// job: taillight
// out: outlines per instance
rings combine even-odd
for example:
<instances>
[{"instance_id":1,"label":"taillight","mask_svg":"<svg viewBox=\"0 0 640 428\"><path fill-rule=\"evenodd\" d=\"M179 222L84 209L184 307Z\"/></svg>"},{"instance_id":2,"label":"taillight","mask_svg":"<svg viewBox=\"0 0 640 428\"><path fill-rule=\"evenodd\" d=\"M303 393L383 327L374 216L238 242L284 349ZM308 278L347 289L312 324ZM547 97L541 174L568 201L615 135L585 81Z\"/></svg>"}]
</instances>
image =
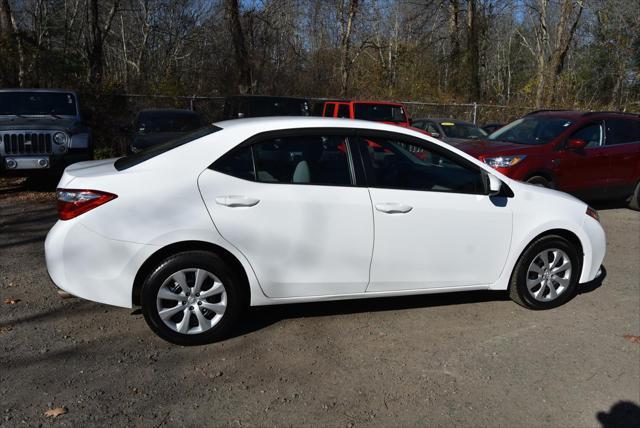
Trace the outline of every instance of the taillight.
<instances>
[{"instance_id":1,"label":"taillight","mask_svg":"<svg viewBox=\"0 0 640 428\"><path fill-rule=\"evenodd\" d=\"M63 189L57 189L57 202L59 217L62 220L68 220L74 218L99 206L118 197L114 194L93 190Z\"/></svg>"}]
</instances>

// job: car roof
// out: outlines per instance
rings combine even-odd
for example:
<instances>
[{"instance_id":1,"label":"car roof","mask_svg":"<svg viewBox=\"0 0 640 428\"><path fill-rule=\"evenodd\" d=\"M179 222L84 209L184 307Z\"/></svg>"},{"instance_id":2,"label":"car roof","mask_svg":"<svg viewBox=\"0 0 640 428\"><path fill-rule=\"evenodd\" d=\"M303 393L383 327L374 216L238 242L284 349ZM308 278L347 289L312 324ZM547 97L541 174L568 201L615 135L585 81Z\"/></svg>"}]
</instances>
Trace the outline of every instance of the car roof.
<instances>
[{"instance_id":1,"label":"car roof","mask_svg":"<svg viewBox=\"0 0 640 428\"><path fill-rule=\"evenodd\" d=\"M0 90L0 92L30 92L53 93L71 93L76 95L76 92L72 90L58 89L35 88L4 88Z\"/></svg>"},{"instance_id":2,"label":"car roof","mask_svg":"<svg viewBox=\"0 0 640 428\"><path fill-rule=\"evenodd\" d=\"M223 129L231 129L240 127L255 128L261 131L313 128L337 128L366 129L387 131L407 134L408 135L418 135L422 136L425 134L395 125L387 124L380 122L342 118L331 118L315 116L273 116L271 117L261 117L234 119L217 122L213 124Z\"/></svg>"},{"instance_id":3,"label":"car roof","mask_svg":"<svg viewBox=\"0 0 640 428\"><path fill-rule=\"evenodd\" d=\"M403 103L397 102L388 101L370 100L359 100L337 99L331 99L327 100L319 100L320 103L337 103L360 104L369 104L388 105L404 107Z\"/></svg>"},{"instance_id":4,"label":"car roof","mask_svg":"<svg viewBox=\"0 0 640 428\"><path fill-rule=\"evenodd\" d=\"M617 117L632 117L639 118L640 115L632 113L609 111L588 111L566 110L538 110L529 113L524 116L540 116L562 118L573 120L575 121L583 118L606 117L616 116Z\"/></svg>"}]
</instances>

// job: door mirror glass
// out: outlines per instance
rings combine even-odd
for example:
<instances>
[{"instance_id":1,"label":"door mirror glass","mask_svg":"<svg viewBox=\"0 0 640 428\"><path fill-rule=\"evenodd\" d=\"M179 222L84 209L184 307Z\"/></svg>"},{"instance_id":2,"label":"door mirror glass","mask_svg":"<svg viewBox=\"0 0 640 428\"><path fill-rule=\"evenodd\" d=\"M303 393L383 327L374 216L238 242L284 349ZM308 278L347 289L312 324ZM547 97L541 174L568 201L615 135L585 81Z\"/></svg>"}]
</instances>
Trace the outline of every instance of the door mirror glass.
<instances>
[{"instance_id":1,"label":"door mirror glass","mask_svg":"<svg viewBox=\"0 0 640 428\"><path fill-rule=\"evenodd\" d=\"M441 134L440 136L440 133L436 132L430 132L431 136L435 138L440 138Z\"/></svg>"},{"instance_id":2,"label":"door mirror glass","mask_svg":"<svg viewBox=\"0 0 640 428\"><path fill-rule=\"evenodd\" d=\"M577 138L570 138L565 146L569 149L577 150L585 148L587 146L588 142L585 140Z\"/></svg>"},{"instance_id":3,"label":"door mirror glass","mask_svg":"<svg viewBox=\"0 0 640 428\"><path fill-rule=\"evenodd\" d=\"M500 193L502 186L502 181L498 178L492 174L488 173L486 173L487 175L489 192L489 196L494 196Z\"/></svg>"}]
</instances>

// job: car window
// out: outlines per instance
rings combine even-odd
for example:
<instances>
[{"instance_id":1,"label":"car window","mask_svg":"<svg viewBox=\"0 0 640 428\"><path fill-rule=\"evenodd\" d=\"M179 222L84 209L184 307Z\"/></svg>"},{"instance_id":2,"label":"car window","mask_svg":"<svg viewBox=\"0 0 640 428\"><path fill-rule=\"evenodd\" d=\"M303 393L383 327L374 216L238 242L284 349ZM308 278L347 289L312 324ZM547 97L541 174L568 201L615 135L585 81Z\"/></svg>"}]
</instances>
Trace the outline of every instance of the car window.
<instances>
[{"instance_id":1,"label":"car window","mask_svg":"<svg viewBox=\"0 0 640 428\"><path fill-rule=\"evenodd\" d=\"M327 103L325 107L324 117L333 117L334 115L335 104L331 103Z\"/></svg>"},{"instance_id":2,"label":"car window","mask_svg":"<svg viewBox=\"0 0 640 428\"><path fill-rule=\"evenodd\" d=\"M151 111L140 112L136 125L136 129L139 134L170 132L187 132L195 130L202 127L203 123L199 115L193 112Z\"/></svg>"},{"instance_id":3,"label":"car window","mask_svg":"<svg viewBox=\"0 0 640 428\"><path fill-rule=\"evenodd\" d=\"M252 146L257 181L272 183L334 185L352 185L352 179L348 151L348 141L345 136L299 136L276 138L263 141Z\"/></svg>"},{"instance_id":4,"label":"car window","mask_svg":"<svg viewBox=\"0 0 640 428\"><path fill-rule=\"evenodd\" d=\"M232 150L224 155L213 164L211 168L219 172L239 178L252 181L255 181L255 172L252 151L250 146Z\"/></svg>"},{"instance_id":5,"label":"car window","mask_svg":"<svg viewBox=\"0 0 640 428\"><path fill-rule=\"evenodd\" d=\"M613 145L634 142L640 142L640 121L627 119L611 119L606 121L606 133L607 131L606 145Z\"/></svg>"},{"instance_id":6,"label":"car window","mask_svg":"<svg viewBox=\"0 0 640 428\"><path fill-rule=\"evenodd\" d=\"M572 121L564 118L537 116L527 116L517 120L496 131L489 136L488 140L503 141L519 144L532 145L541 145L549 142L558 136L566 129L574 123Z\"/></svg>"},{"instance_id":7,"label":"car window","mask_svg":"<svg viewBox=\"0 0 640 428\"><path fill-rule=\"evenodd\" d=\"M448 156L444 153L436 152L419 145L388 138L377 138L361 137L358 142L364 155L368 182L371 187L392 188L396 189L462 193L485 194L485 187L483 177L480 170L464 164L453 156Z\"/></svg>"},{"instance_id":8,"label":"car window","mask_svg":"<svg viewBox=\"0 0 640 428\"><path fill-rule=\"evenodd\" d=\"M338 106L338 110L337 117L340 118L350 118L349 107L349 105L345 104L341 104Z\"/></svg>"},{"instance_id":9,"label":"car window","mask_svg":"<svg viewBox=\"0 0 640 428\"><path fill-rule=\"evenodd\" d=\"M432 134L434 133L436 134L440 134L440 132L438 128L431 122L427 122L425 123L425 127L424 129L428 132Z\"/></svg>"},{"instance_id":10,"label":"car window","mask_svg":"<svg viewBox=\"0 0 640 428\"><path fill-rule=\"evenodd\" d=\"M398 105L367 103L354 103L354 113L355 119L388 122L402 122L406 121L406 116L403 107Z\"/></svg>"},{"instance_id":11,"label":"car window","mask_svg":"<svg viewBox=\"0 0 640 428\"><path fill-rule=\"evenodd\" d=\"M488 135L483 130L472 124L460 123L445 121L440 123L440 127L441 126L446 136L450 138L469 139L476 139L485 137Z\"/></svg>"},{"instance_id":12,"label":"car window","mask_svg":"<svg viewBox=\"0 0 640 428\"><path fill-rule=\"evenodd\" d=\"M583 140L587 142L586 148L592 148L601 146L603 141L603 128L601 123L592 123L578 130L578 131L571 135L570 139L578 139Z\"/></svg>"},{"instance_id":13,"label":"car window","mask_svg":"<svg viewBox=\"0 0 640 428\"><path fill-rule=\"evenodd\" d=\"M425 129L425 125L424 121L417 120L412 122L412 127L418 128L421 129Z\"/></svg>"}]
</instances>

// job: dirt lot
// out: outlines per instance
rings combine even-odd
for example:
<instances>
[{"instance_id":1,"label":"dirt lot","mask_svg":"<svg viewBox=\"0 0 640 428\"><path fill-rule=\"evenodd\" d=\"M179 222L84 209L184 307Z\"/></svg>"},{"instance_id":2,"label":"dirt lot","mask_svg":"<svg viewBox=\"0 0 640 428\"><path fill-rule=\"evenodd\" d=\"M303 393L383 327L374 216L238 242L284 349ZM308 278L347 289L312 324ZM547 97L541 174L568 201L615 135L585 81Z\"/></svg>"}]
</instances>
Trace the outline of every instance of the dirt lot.
<instances>
[{"instance_id":1,"label":"dirt lot","mask_svg":"<svg viewBox=\"0 0 640 428\"><path fill-rule=\"evenodd\" d=\"M234 337L224 342L196 348L183 348L166 343L151 334L139 312L73 299L60 299L49 281L44 264L43 239L56 218L52 193L26 193L18 181L0 184L0 426L78 426L99 425L170 426L183 425L260 426L270 425L383 426L433 425L498 426L640 426L640 345L632 336L640 336L640 213L621 208L604 207L600 212L608 237L605 278L583 287L582 293L565 306L548 312L530 312L509 301L503 293L479 292L252 309ZM68 412L54 419L42 415L48 408L66 407Z\"/></svg>"}]
</instances>

